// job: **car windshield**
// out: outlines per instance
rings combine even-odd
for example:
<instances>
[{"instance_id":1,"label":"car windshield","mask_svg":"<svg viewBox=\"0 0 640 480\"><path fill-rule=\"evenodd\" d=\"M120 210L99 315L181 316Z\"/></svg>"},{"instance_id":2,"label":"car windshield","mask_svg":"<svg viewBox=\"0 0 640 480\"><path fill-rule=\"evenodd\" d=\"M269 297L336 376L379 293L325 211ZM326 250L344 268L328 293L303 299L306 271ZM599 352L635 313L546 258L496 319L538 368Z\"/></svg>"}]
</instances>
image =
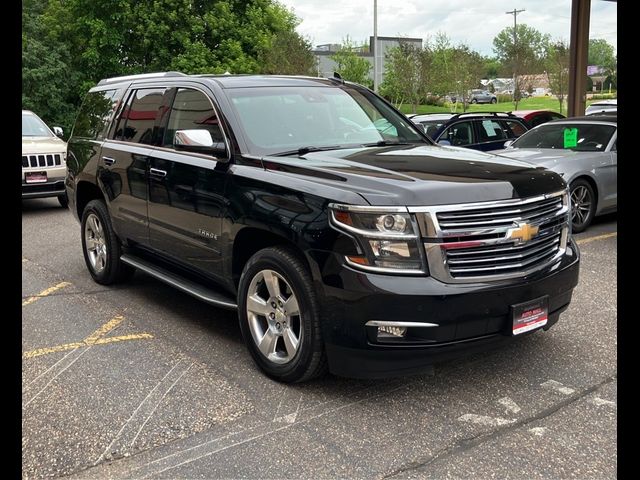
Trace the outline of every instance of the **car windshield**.
<instances>
[{"instance_id":1,"label":"car windshield","mask_svg":"<svg viewBox=\"0 0 640 480\"><path fill-rule=\"evenodd\" d=\"M614 126L602 124L574 123L564 123L548 123L531 130L524 134L515 141L512 146L515 148L538 148L561 149L569 149L577 151L604 151L616 129Z\"/></svg>"},{"instance_id":2,"label":"car windshield","mask_svg":"<svg viewBox=\"0 0 640 480\"><path fill-rule=\"evenodd\" d=\"M372 94L347 86L338 88L331 86L302 86L298 87L262 87L227 89L227 93L249 144L250 153L258 155L269 155L299 150L310 150L324 147L347 148L380 143L429 143L417 131L416 127L405 117L396 113L377 97Z\"/></svg>"},{"instance_id":3,"label":"car windshield","mask_svg":"<svg viewBox=\"0 0 640 480\"><path fill-rule=\"evenodd\" d=\"M22 136L50 137L52 135L50 131L46 125L41 119L36 116L32 114L22 113Z\"/></svg>"},{"instance_id":4,"label":"car windshield","mask_svg":"<svg viewBox=\"0 0 640 480\"><path fill-rule=\"evenodd\" d=\"M430 138L435 139L437 133L445 124L447 120L433 120L429 121L419 121L418 123L423 126L424 131Z\"/></svg>"}]
</instances>

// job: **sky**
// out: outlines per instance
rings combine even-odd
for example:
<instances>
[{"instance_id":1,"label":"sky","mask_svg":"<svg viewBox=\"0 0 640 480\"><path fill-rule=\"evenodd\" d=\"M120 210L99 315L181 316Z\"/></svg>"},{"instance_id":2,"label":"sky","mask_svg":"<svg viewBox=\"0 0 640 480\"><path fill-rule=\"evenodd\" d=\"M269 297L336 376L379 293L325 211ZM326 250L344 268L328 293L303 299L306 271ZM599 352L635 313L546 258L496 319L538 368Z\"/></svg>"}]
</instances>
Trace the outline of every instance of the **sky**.
<instances>
[{"instance_id":1,"label":"sky","mask_svg":"<svg viewBox=\"0 0 640 480\"><path fill-rule=\"evenodd\" d=\"M569 42L570 28L571 0L411 0L377 0L378 36L396 36L422 38L434 37L439 32L445 32L454 43L464 42L483 55L493 55L493 39L502 29L513 25L513 16L504 13L509 10L526 10L517 15L517 21L528 25L551 35L552 39L563 39ZM356 43L366 42L373 33L373 0L278 0L292 11L302 21L296 30L310 40L313 46L329 43L341 43L347 35ZM604 38L617 49L617 2L591 0L590 38Z\"/></svg>"}]
</instances>

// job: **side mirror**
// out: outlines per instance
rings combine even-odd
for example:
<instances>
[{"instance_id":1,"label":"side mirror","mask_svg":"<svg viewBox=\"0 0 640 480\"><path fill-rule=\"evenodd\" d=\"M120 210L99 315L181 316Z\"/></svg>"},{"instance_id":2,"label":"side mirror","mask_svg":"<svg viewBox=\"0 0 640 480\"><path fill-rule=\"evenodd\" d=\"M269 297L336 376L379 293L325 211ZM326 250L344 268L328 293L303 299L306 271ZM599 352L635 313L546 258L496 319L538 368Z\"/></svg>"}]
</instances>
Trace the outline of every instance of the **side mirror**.
<instances>
[{"instance_id":1,"label":"side mirror","mask_svg":"<svg viewBox=\"0 0 640 480\"><path fill-rule=\"evenodd\" d=\"M54 134L59 137L62 138L64 134L63 130L62 128L58 126L54 126L53 129Z\"/></svg>"},{"instance_id":2,"label":"side mirror","mask_svg":"<svg viewBox=\"0 0 640 480\"><path fill-rule=\"evenodd\" d=\"M214 142L209 131L205 129L189 129L187 130L177 130L174 135L174 140L173 145L176 150L187 151L212 155L218 157L227 157L227 151L224 142Z\"/></svg>"},{"instance_id":3,"label":"side mirror","mask_svg":"<svg viewBox=\"0 0 640 480\"><path fill-rule=\"evenodd\" d=\"M509 140L504 143L504 148L508 148L509 147L513 144L514 140Z\"/></svg>"},{"instance_id":4,"label":"side mirror","mask_svg":"<svg viewBox=\"0 0 640 480\"><path fill-rule=\"evenodd\" d=\"M442 139L444 140L439 140L438 143L440 145L447 146L451 146L451 142L448 140L446 140Z\"/></svg>"}]
</instances>

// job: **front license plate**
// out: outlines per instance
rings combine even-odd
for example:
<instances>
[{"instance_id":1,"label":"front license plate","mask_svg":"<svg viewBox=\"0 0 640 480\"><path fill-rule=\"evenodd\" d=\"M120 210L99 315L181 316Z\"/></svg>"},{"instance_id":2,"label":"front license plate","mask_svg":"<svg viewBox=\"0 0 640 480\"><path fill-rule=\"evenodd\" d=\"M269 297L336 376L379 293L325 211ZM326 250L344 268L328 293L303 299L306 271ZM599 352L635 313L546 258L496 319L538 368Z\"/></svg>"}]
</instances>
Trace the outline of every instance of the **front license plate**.
<instances>
[{"instance_id":1,"label":"front license plate","mask_svg":"<svg viewBox=\"0 0 640 480\"><path fill-rule=\"evenodd\" d=\"M521 334L545 326L548 320L548 297L546 296L540 298L512 306L513 323L512 324L512 334L515 335Z\"/></svg>"},{"instance_id":2,"label":"front license plate","mask_svg":"<svg viewBox=\"0 0 640 480\"><path fill-rule=\"evenodd\" d=\"M45 172L26 172L25 175L25 179L26 183L43 183L47 182L47 173Z\"/></svg>"}]
</instances>

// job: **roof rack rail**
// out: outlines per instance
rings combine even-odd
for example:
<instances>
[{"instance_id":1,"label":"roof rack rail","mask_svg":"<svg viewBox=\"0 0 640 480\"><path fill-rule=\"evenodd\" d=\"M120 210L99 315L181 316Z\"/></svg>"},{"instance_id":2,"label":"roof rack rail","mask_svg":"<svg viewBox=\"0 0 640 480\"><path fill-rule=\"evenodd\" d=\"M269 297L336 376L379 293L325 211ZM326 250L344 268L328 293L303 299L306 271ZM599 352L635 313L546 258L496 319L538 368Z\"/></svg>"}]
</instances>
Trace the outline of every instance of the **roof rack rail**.
<instances>
[{"instance_id":1,"label":"roof rack rail","mask_svg":"<svg viewBox=\"0 0 640 480\"><path fill-rule=\"evenodd\" d=\"M464 115L494 116L497 117L501 114L508 117L513 117L517 116L515 115L510 111L508 112L464 112L459 114L455 114L452 118L458 118Z\"/></svg>"},{"instance_id":2,"label":"roof rack rail","mask_svg":"<svg viewBox=\"0 0 640 480\"><path fill-rule=\"evenodd\" d=\"M159 72L143 74L138 74L123 76L109 78L103 79L98 82L97 86L113 83L124 81L143 79L152 78L167 77L180 76L187 76L183 72L171 71L169 72Z\"/></svg>"}]
</instances>

